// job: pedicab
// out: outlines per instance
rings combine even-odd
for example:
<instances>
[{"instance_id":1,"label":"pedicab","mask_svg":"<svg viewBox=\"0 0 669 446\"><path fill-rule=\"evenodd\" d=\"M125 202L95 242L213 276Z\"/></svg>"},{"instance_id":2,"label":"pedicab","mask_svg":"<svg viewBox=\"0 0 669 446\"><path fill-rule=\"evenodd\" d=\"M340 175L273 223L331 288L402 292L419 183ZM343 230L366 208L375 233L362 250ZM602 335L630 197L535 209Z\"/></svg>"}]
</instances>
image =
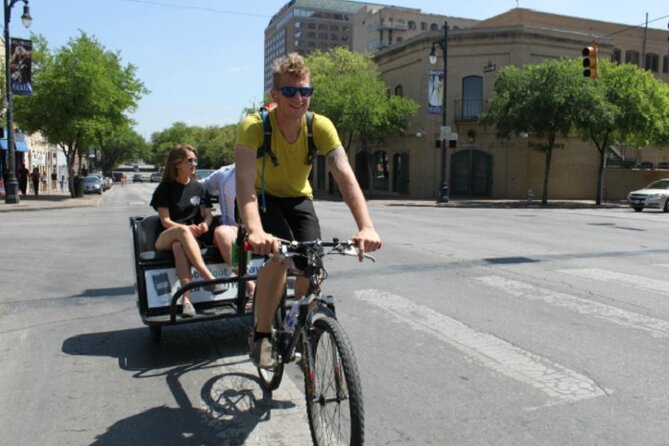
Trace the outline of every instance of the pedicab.
<instances>
[{"instance_id":1,"label":"pedicab","mask_svg":"<svg viewBox=\"0 0 669 446\"><path fill-rule=\"evenodd\" d=\"M130 217L130 223L138 310L144 324L148 326L153 341L160 342L163 326L191 323L209 320L244 316L251 311L247 303L251 297L246 294L246 282L256 280L258 271L265 259L261 257L254 256L242 249L233 249L233 266L225 265L218 249L214 246L203 246L201 252L205 263L214 276L215 280L203 280L196 270L192 269L192 281L182 288L176 274L172 251L156 251L154 247L161 223L158 214L144 217L140 216ZM181 297L187 290L191 290L191 300L197 313L194 317L182 317L181 312ZM219 283L227 283L229 288L224 292L216 295L208 291L204 287ZM243 234L241 230L237 245L242 246Z\"/></svg>"}]
</instances>

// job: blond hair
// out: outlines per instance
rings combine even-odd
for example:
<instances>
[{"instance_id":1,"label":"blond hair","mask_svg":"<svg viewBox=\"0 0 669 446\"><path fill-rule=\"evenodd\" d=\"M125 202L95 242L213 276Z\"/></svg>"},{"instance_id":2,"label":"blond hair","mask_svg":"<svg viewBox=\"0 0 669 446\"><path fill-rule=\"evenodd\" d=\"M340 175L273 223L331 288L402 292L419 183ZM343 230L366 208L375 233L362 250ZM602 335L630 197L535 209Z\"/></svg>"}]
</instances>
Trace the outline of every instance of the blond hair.
<instances>
[{"instance_id":1,"label":"blond hair","mask_svg":"<svg viewBox=\"0 0 669 446\"><path fill-rule=\"evenodd\" d=\"M303 77L311 75L309 69L306 65L304 59L300 54L294 52L279 58L274 61L272 69L273 79L273 89L277 89L280 87L280 83L283 76L286 75L297 77Z\"/></svg>"}]
</instances>

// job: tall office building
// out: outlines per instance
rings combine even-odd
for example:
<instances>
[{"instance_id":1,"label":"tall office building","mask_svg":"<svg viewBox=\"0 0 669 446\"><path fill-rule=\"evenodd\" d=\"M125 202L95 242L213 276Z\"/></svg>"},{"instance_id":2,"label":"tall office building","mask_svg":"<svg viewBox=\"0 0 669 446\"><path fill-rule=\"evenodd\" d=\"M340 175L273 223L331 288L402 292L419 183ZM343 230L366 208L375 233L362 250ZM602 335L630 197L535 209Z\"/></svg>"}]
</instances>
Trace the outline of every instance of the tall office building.
<instances>
[{"instance_id":1,"label":"tall office building","mask_svg":"<svg viewBox=\"0 0 669 446\"><path fill-rule=\"evenodd\" d=\"M282 7L280 11L273 16L265 31L265 38L264 83L265 91L271 89L272 82L271 75L272 63L277 58L292 52L296 52L305 55L314 50L319 49L325 50L339 46L352 49L352 22L354 14L366 4L360 2L341 0L292 0Z\"/></svg>"},{"instance_id":2,"label":"tall office building","mask_svg":"<svg viewBox=\"0 0 669 446\"><path fill-rule=\"evenodd\" d=\"M424 13L420 9L344 0L291 0L276 13L265 30L264 88L267 92L271 87L271 69L274 59L292 52L296 52L305 55L314 50L325 50L336 47L345 47L352 51L362 53L378 51L400 43L421 33L442 30L445 20L452 29L467 28L477 24L477 20L453 17L436 14Z\"/></svg>"}]
</instances>

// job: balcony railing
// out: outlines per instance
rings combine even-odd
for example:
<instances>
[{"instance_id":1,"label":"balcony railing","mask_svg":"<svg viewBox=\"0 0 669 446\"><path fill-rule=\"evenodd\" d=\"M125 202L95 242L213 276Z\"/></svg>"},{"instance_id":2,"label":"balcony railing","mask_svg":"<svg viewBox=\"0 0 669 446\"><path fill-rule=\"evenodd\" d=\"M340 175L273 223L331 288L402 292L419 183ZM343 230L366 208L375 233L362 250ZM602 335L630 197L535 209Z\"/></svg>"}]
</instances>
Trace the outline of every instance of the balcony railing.
<instances>
[{"instance_id":1,"label":"balcony railing","mask_svg":"<svg viewBox=\"0 0 669 446\"><path fill-rule=\"evenodd\" d=\"M485 101L476 99L478 100L454 100L455 109L454 120L461 122L473 122L477 121L480 115L484 110Z\"/></svg>"},{"instance_id":2,"label":"balcony railing","mask_svg":"<svg viewBox=\"0 0 669 446\"><path fill-rule=\"evenodd\" d=\"M370 29L373 31L382 30L408 30L408 25L405 23L398 23L384 22L370 25Z\"/></svg>"}]
</instances>

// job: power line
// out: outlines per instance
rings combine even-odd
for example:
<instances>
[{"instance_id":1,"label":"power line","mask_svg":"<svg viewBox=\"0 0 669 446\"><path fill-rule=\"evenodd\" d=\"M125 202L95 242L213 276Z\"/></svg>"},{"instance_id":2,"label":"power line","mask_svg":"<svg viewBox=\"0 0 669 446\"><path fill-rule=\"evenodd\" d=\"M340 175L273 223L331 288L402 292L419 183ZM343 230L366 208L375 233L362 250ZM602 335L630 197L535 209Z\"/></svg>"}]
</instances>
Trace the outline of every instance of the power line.
<instances>
[{"instance_id":1,"label":"power line","mask_svg":"<svg viewBox=\"0 0 669 446\"><path fill-rule=\"evenodd\" d=\"M605 36L605 37L609 37L624 31L636 28L644 27L646 26L646 22L640 23L642 24L628 26L612 33ZM648 24L656 22L665 19L669 18L669 14L664 16L654 19L647 22Z\"/></svg>"},{"instance_id":2,"label":"power line","mask_svg":"<svg viewBox=\"0 0 669 446\"><path fill-rule=\"evenodd\" d=\"M116 0L121 1L144 4L155 6L187 10L197 10L215 13L219 14L234 15L254 17L265 18L271 18L271 15L267 15L225 10L199 6L189 5L182 5L149 0Z\"/></svg>"}]
</instances>

